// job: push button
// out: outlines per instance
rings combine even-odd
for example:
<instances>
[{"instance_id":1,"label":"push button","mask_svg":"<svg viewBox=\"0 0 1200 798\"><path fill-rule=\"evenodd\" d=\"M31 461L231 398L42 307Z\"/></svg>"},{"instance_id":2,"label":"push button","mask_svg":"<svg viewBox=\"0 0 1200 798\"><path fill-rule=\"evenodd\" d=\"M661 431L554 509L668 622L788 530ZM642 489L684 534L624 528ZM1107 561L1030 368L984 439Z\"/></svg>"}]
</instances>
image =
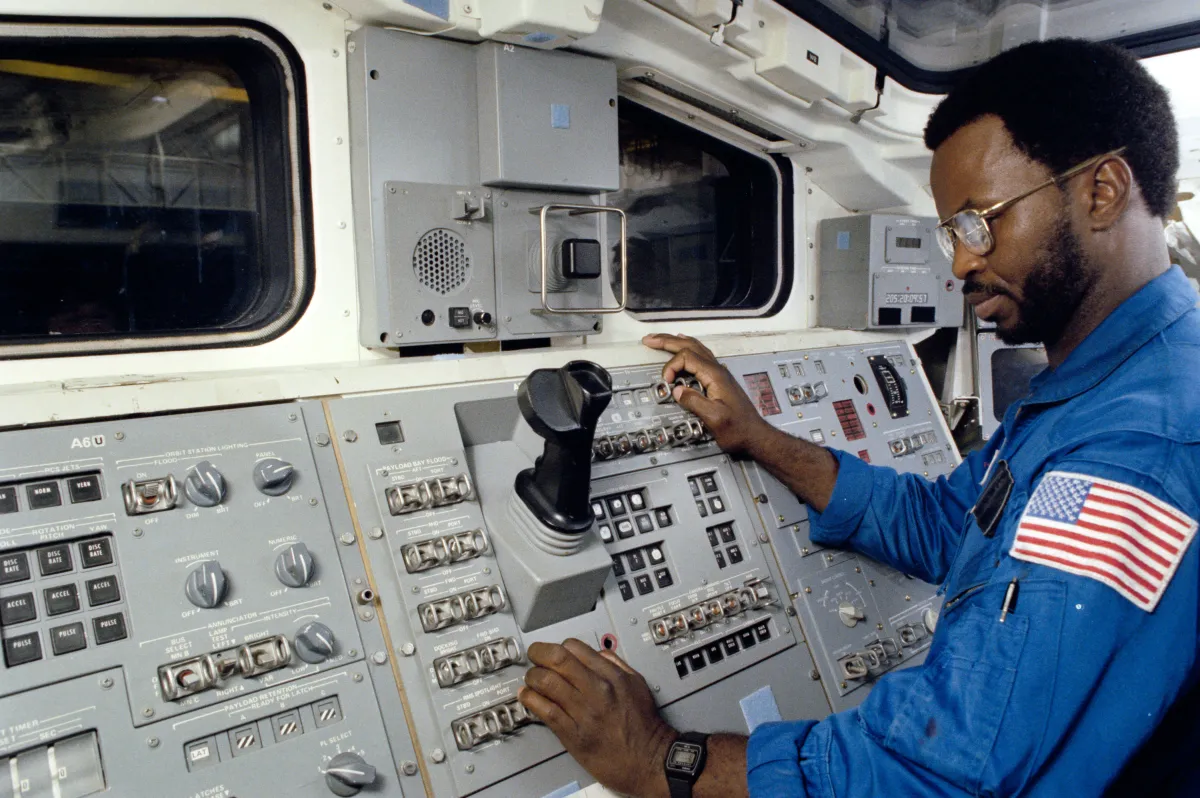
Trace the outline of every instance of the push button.
<instances>
[{"instance_id":1,"label":"push button","mask_svg":"<svg viewBox=\"0 0 1200 798\"><path fill-rule=\"evenodd\" d=\"M40 660L43 657L38 633L34 632L23 635L7 638L4 642L5 661L8 668Z\"/></svg>"},{"instance_id":2,"label":"push button","mask_svg":"<svg viewBox=\"0 0 1200 798\"><path fill-rule=\"evenodd\" d=\"M649 515L643 515L645 514L636 516L636 522L639 532L643 533L648 533L654 531L654 525L652 520Z\"/></svg>"},{"instance_id":3,"label":"push button","mask_svg":"<svg viewBox=\"0 0 1200 798\"><path fill-rule=\"evenodd\" d=\"M718 527L721 540L726 543L734 542L736 538L731 524L724 524Z\"/></svg>"},{"instance_id":4,"label":"push button","mask_svg":"<svg viewBox=\"0 0 1200 798\"><path fill-rule=\"evenodd\" d=\"M717 485L713 475L711 474L700 476L699 481L705 493L712 493L717 491Z\"/></svg>"},{"instance_id":5,"label":"push button","mask_svg":"<svg viewBox=\"0 0 1200 798\"><path fill-rule=\"evenodd\" d=\"M37 551L41 576L49 576L68 572L72 570L72 562L69 544L60 544L53 546L45 547Z\"/></svg>"},{"instance_id":6,"label":"push button","mask_svg":"<svg viewBox=\"0 0 1200 798\"><path fill-rule=\"evenodd\" d=\"M635 511L639 511L645 509L645 499L641 491L637 491L628 495L628 503L631 509Z\"/></svg>"},{"instance_id":7,"label":"push button","mask_svg":"<svg viewBox=\"0 0 1200 798\"><path fill-rule=\"evenodd\" d=\"M83 541L79 545L79 550L82 567L86 569L113 564L113 557L111 539L107 538L101 538L96 540Z\"/></svg>"},{"instance_id":8,"label":"push button","mask_svg":"<svg viewBox=\"0 0 1200 798\"><path fill-rule=\"evenodd\" d=\"M52 616L73 612L80 609L79 597L76 584L69 584L61 586L44 589L44 598L48 614Z\"/></svg>"},{"instance_id":9,"label":"push button","mask_svg":"<svg viewBox=\"0 0 1200 798\"><path fill-rule=\"evenodd\" d=\"M670 526L674 523L670 513L670 508L664 508L655 509L655 518L657 523L660 528L665 528Z\"/></svg>"},{"instance_id":10,"label":"push button","mask_svg":"<svg viewBox=\"0 0 1200 798\"><path fill-rule=\"evenodd\" d=\"M710 546L715 548L719 543L717 529L716 527L706 529Z\"/></svg>"},{"instance_id":11,"label":"push button","mask_svg":"<svg viewBox=\"0 0 1200 798\"><path fill-rule=\"evenodd\" d=\"M593 515L596 520L600 520L605 517L605 513L603 503L599 501L595 501L591 503Z\"/></svg>"},{"instance_id":12,"label":"push button","mask_svg":"<svg viewBox=\"0 0 1200 798\"><path fill-rule=\"evenodd\" d=\"M621 539L626 539L634 536L634 527L632 522L627 519L622 519L616 523L617 534Z\"/></svg>"},{"instance_id":13,"label":"push button","mask_svg":"<svg viewBox=\"0 0 1200 798\"><path fill-rule=\"evenodd\" d=\"M736 636L729 636L721 641L722 646L726 655L731 655L739 652L739 645Z\"/></svg>"},{"instance_id":14,"label":"push button","mask_svg":"<svg viewBox=\"0 0 1200 798\"><path fill-rule=\"evenodd\" d=\"M29 580L31 575L28 557L26 552L13 553L15 554L0 555L0 585L9 584Z\"/></svg>"},{"instance_id":15,"label":"push button","mask_svg":"<svg viewBox=\"0 0 1200 798\"><path fill-rule=\"evenodd\" d=\"M27 498L31 509L41 509L60 506L62 502L59 486L56 481L29 484L26 488Z\"/></svg>"},{"instance_id":16,"label":"push button","mask_svg":"<svg viewBox=\"0 0 1200 798\"><path fill-rule=\"evenodd\" d=\"M752 647L757 643L753 629L745 629L740 631L737 636L742 648L747 649Z\"/></svg>"},{"instance_id":17,"label":"push button","mask_svg":"<svg viewBox=\"0 0 1200 798\"><path fill-rule=\"evenodd\" d=\"M189 771L193 771L202 768L217 764L220 761L215 739L211 737L186 744L184 749L185 757Z\"/></svg>"},{"instance_id":18,"label":"push button","mask_svg":"<svg viewBox=\"0 0 1200 798\"><path fill-rule=\"evenodd\" d=\"M630 571L639 571L644 569L646 564L644 557L641 551L632 551L627 553L626 557L627 557Z\"/></svg>"},{"instance_id":19,"label":"push button","mask_svg":"<svg viewBox=\"0 0 1200 798\"><path fill-rule=\"evenodd\" d=\"M250 724L230 731L229 736L231 753L235 758L249 752L262 748L262 743L258 734L257 724Z\"/></svg>"},{"instance_id":20,"label":"push button","mask_svg":"<svg viewBox=\"0 0 1200 798\"><path fill-rule=\"evenodd\" d=\"M0 625L7 626L22 623L36 619L37 613L33 592L4 597L0 602Z\"/></svg>"},{"instance_id":21,"label":"push button","mask_svg":"<svg viewBox=\"0 0 1200 798\"><path fill-rule=\"evenodd\" d=\"M768 622L765 621L758 624L754 627L754 632L756 639L760 642L768 640L771 635Z\"/></svg>"},{"instance_id":22,"label":"push button","mask_svg":"<svg viewBox=\"0 0 1200 798\"><path fill-rule=\"evenodd\" d=\"M704 650L709 661L714 664L723 660L724 658L724 654L720 643L713 643L706 646Z\"/></svg>"},{"instance_id":23,"label":"push button","mask_svg":"<svg viewBox=\"0 0 1200 798\"><path fill-rule=\"evenodd\" d=\"M639 594L644 595L651 593L654 589L650 576L647 574L640 574L634 578L635 585Z\"/></svg>"},{"instance_id":24,"label":"push button","mask_svg":"<svg viewBox=\"0 0 1200 798\"><path fill-rule=\"evenodd\" d=\"M742 562L744 558L740 549L737 545L727 547L727 555L731 564L737 564Z\"/></svg>"},{"instance_id":25,"label":"push button","mask_svg":"<svg viewBox=\"0 0 1200 798\"><path fill-rule=\"evenodd\" d=\"M719 568L723 569L727 567L726 561L721 551L719 550L714 550L714 554L715 560Z\"/></svg>"},{"instance_id":26,"label":"push button","mask_svg":"<svg viewBox=\"0 0 1200 798\"><path fill-rule=\"evenodd\" d=\"M668 568L661 568L654 572L656 582L659 588L665 588L671 586L673 583L673 579Z\"/></svg>"},{"instance_id":27,"label":"push button","mask_svg":"<svg viewBox=\"0 0 1200 798\"><path fill-rule=\"evenodd\" d=\"M622 580L617 583L619 590L624 601L630 601L634 596L631 586L627 581Z\"/></svg>"},{"instance_id":28,"label":"push button","mask_svg":"<svg viewBox=\"0 0 1200 798\"><path fill-rule=\"evenodd\" d=\"M620 555L615 555L612 557L613 569L614 576L620 577L625 575L625 570Z\"/></svg>"},{"instance_id":29,"label":"push button","mask_svg":"<svg viewBox=\"0 0 1200 798\"><path fill-rule=\"evenodd\" d=\"M608 498L606 501L610 516L618 516L626 514L626 509L624 499L620 496Z\"/></svg>"},{"instance_id":30,"label":"push button","mask_svg":"<svg viewBox=\"0 0 1200 798\"><path fill-rule=\"evenodd\" d=\"M696 501L696 506L699 514L702 519L708 516L708 511L707 506L703 500Z\"/></svg>"},{"instance_id":31,"label":"push button","mask_svg":"<svg viewBox=\"0 0 1200 798\"><path fill-rule=\"evenodd\" d=\"M72 624L54 628L49 631L52 649L55 655L61 655L84 649L87 645L83 622L77 622Z\"/></svg>"},{"instance_id":32,"label":"push button","mask_svg":"<svg viewBox=\"0 0 1200 798\"><path fill-rule=\"evenodd\" d=\"M0 488L0 514L14 513L18 511L17 494L15 486L5 486Z\"/></svg>"},{"instance_id":33,"label":"push button","mask_svg":"<svg viewBox=\"0 0 1200 798\"><path fill-rule=\"evenodd\" d=\"M127 635L126 623L122 613L116 613L111 615L101 616L93 619L94 637L97 644L101 645L125 639Z\"/></svg>"},{"instance_id":34,"label":"push button","mask_svg":"<svg viewBox=\"0 0 1200 798\"><path fill-rule=\"evenodd\" d=\"M102 499L99 477L95 475L85 475L71 478L67 480L68 492L72 503L82 503L96 501Z\"/></svg>"},{"instance_id":35,"label":"push button","mask_svg":"<svg viewBox=\"0 0 1200 798\"><path fill-rule=\"evenodd\" d=\"M697 650L687 654L687 661L690 668L693 672L705 668L707 664L702 650Z\"/></svg>"},{"instance_id":36,"label":"push button","mask_svg":"<svg viewBox=\"0 0 1200 798\"><path fill-rule=\"evenodd\" d=\"M709 504L711 509L714 514L718 514L725 511L725 507L722 500L719 496L714 496L709 499Z\"/></svg>"},{"instance_id":37,"label":"push button","mask_svg":"<svg viewBox=\"0 0 1200 798\"><path fill-rule=\"evenodd\" d=\"M89 580L86 584L89 606L97 606L115 602L120 600L120 595L116 577L111 575L95 579Z\"/></svg>"},{"instance_id":38,"label":"push button","mask_svg":"<svg viewBox=\"0 0 1200 798\"><path fill-rule=\"evenodd\" d=\"M601 538L604 543L612 543L614 540L613 532L610 526L606 524L602 524L597 527Z\"/></svg>"}]
</instances>

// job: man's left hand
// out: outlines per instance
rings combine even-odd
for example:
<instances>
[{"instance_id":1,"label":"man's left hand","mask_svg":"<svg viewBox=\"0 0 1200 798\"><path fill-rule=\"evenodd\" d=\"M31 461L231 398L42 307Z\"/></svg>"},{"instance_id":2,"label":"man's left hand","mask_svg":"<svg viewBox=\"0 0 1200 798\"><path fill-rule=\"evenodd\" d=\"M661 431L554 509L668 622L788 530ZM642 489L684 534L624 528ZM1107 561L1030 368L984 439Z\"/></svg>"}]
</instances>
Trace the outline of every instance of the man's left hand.
<instances>
[{"instance_id":1,"label":"man's left hand","mask_svg":"<svg viewBox=\"0 0 1200 798\"><path fill-rule=\"evenodd\" d=\"M612 652L598 652L579 640L569 639L561 645L536 643L529 646L528 657L536 665L527 672L519 700L555 733L570 754L601 784L616 792L641 798L655 798L669 794L663 765L668 749L678 734L658 714L653 695L644 678Z\"/></svg>"}]
</instances>

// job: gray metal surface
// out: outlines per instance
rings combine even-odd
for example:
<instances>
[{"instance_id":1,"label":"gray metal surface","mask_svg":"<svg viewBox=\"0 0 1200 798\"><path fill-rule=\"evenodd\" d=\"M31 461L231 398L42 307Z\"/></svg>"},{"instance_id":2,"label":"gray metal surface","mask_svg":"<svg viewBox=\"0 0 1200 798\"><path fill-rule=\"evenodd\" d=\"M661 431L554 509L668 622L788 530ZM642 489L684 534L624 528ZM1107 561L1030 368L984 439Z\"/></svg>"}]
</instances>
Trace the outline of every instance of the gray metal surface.
<instances>
[{"instance_id":1,"label":"gray metal surface","mask_svg":"<svg viewBox=\"0 0 1200 798\"><path fill-rule=\"evenodd\" d=\"M356 750L380 767L379 794L400 795L400 759L414 756L403 725L385 730L373 685L396 697L396 683L386 668L367 675L365 642L386 654L372 608L355 609L346 580L365 582L357 551L336 542L348 529L345 499L336 468L319 476L309 437L324 430L320 405L286 405L6 432L0 460L0 485L18 486L19 511L0 516L0 557L28 555L30 575L0 587L0 599L32 592L38 618L2 626L4 641L36 634L43 654L37 661L17 665L7 656L0 668L0 712L10 733L0 737L0 758L81 729L97 729L109 790L125 795L266 794L326 795L321 763L340 751ZM222 474L226 492L216 507L195 506L179 490L176 506L137 516L127 515L122 483L169 477L183 485L191 467L206 461ZM336 637L329 657L308 664L293 654L298 630L313 622L326 625ZM273 457L295 467L287 492L269 496L254 483L255 465ZM287 587L274 571L279 554L302 546L314 560L303 587ZM187 576L202 563L225 576L224 591L211 584L212 608L199 607L186 593ZM204 672L206 656L213 654L222 678L211 688L174 700L163 690L189 685ZM280 641L258 650L263 658L233 662L239 647L265 639ZM30 497L47 495L46 484L57 485L61 504L38 508ZM68 650L55 648L56 630L78 625ZM229 734L252 725L256 742L238 748ZM185 745L210 738L207 752L185 757ZM51 603L72 586L78 597L74 605ZM180 676L163 686L163 667ZM424 794L419 777L405 794ZM88 482L73 491L72 480L83 474ZM88 548L97 541L109 541L111 560L104 547ZM337 695L337 706L320 703Z\"/></svg>"},{"instance_id":2,"label":"gray metal surface","mask_svg":"<svg viewBox=\"0 0 1200 798\"><path fill-rule=\"evenodd\" d=\"M951 267L934 238L935 218L871 214L823 220L819 223L820 288L818 302L818 325L828 327L854 329L880 329L918 327L957 327L962 325L964 307L961 281L954 278Z\"/></svg>"},{"instance_id":3,"label":"gray metal surface","mask_svg":"<svg viewBox=\"0 0 1200 798\"><path fill-rule=\"evenodd\" d=\"M612 62L571 53L539 51L489 41L477 46L481 182L491 186L537 188L592 193L619 189L616 67Z\"/></svg>"}]
</instances>

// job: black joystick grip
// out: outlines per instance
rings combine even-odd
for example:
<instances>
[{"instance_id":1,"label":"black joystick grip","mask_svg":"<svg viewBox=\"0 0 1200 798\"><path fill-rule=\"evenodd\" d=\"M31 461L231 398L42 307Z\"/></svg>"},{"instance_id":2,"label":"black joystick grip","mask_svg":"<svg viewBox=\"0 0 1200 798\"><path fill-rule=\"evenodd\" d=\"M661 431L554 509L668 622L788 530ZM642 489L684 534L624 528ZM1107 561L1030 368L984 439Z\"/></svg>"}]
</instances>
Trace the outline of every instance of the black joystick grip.
<instances>
[{"instance_id":1,"label":"black joystick grip","mask_svg":"<svg viewBox=\"0 0 1200 798\"><path fill-rule=\"evenodd\" d=\"M604 368L587 361L573 361L558 370L540 369L531 373L519 387L518 404L525 419L533 430L545 440L544 450L533 467L518 473L515 483L516 493L542 524L561 532L580 535L589 529L593 521L589 499L592 445L599 417L612 399L612 377Z\"/></svg>"}]
</instances>

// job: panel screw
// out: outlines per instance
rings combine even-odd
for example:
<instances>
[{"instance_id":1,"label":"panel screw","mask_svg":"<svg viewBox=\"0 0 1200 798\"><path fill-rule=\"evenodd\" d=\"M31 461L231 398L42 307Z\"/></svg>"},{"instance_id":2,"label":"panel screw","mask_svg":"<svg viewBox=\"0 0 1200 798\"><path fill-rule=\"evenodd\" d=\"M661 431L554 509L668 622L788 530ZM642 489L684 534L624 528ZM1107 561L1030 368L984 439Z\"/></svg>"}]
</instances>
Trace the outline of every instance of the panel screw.
<instances>
[{"instance_id":1,"label":"panel screw","mask_svg":"<svg viewBox=\"0 0 1200 798\"><path fill-rule=\"evenodd\" d=\"M485 567L481 570L483 574L488 575L492 572L491 571L490 567Z\"/></svg>"},{"instance_id":2,"label":"panel screw","mask_svg":"<svg viewBox=\"0 0 1200 798\"><path fill-rule=\"evenodd\" d=\"M147 707L142 709L142 713L143 717L150 718L154 716L155 712L153 708Z\"/></svg>"},{"instance_id":3,"label":"panel screw","mask_svg":"<svg viewBox=\"0 0 1200 798\"><path fill-rule=\"evenodd\" d=\"M388 191L389 189L389 193L394 194L395 194L397 190L395 186L389 186Z\"/></svg>"},{"instance_id":4,"label":"panel screw","mask_svg":"<svg viewBox=\"0 0 1200 798\"><path fill-rule=\"evenodd\" d=\"M324 433L319 433L315 439L316 444L321 447L326 447L330 445L331 441L328 435Z\"/></svg>"},{"instance_id":5,"label":"panel screw","mask_svg":"<svg viewBox=\"0 0 1200 798\"><path fill-rule=\"evenodd\" d=\"M415 648L414 644L410 642L405 642L401 648L401 652L403 656L412 656L415 652Z\"/></svg>"},{"instance_id":6,"label":"panel screw","mask_svg":"<svg viewBox=\"0 0 1200 798\"><path fill-rule=\"evenodd\" d=\"M335 144L337 145L341 145L344 143L344 139L340 136L335 138ZM344 315L349 315L349 311L345 311Z\"/></svg>"},{"instance_id":7,"label":"panel screw","mask_svg":"<svg viewBox=\"0 0 1200 798\"><path fill-rule=\"evenodd\" d=\"M654 685L653 687L653 691L656 692L660 692L661 690L661 686L659 685Z\"/></svg>"},{"instance_id":8,"label":"panel screw","mask_svg":"<svg viewBox=\"0 0 1200 798\"><path fill-rule=\"evenodd\" d=\"M873 586L875 585L875 581L873 579L869 579L868 582L869 586Z\"/></svg>"},{"instance_id":9,"label":"panel screw","mask_svg":"<svg viewBox=\"0 0 1200 798\"><path fill-rule=\"evenodd\" d=\"M651 456L650 461L651 465L657 465L658 463L658 459L659 458Z\"/></svg>"},{"instance_id":10,"label":"panel screw","mask_svg":"<svg viewBox=\"0 0 1200 798\"><path fill-rule=\"evenodd\" d=\"M352 648L347 653L350 658L355 658L359 655L358 654L357 650Z\"/></svg>"},{"instance_id":11,"label":"panel screw","mask_svg":"<svg viewBox=\"0 0 1200 798\"><path fill-rule=\"evenodd\" d=\"M820 680L820 675L817 669L810 669L809 675L810 679L815 681Z\"/></svg>"},{"instance_id":12,"label":"panel screw","mask_svg":"<svg viewBox=\"0 0 1200 798\"><path fill-rule=\"evenodd\" d=\"M635 626L636 626L638 622L636 618L630 618L630 625Z\"/></svg>"},{"instance_id":13,"label":"panel screw","mask_svg":"<svg viewBox=\"0 0 1200 798\"><path fill-rule=\"evenodd\" d=\"M332 53L332 57L337 58L341 55L340 54L339 50L333 48Z\"/></svg>"},{"instance_id":14,"label":"panel screw","mask_svg":"<svg viewBox=\"0 0 1200 798\"><path fill-rule=\"evenodd\" d=\"M861 567L857 567L856 565L855 570L856 573L861 573Z\"/></svg>"},{"instance_id":15,"label":"panel screw","mask_svg":"<svg viewBox=\"0 0 1200 798\"><path fill-rule=\"evenodd\" d=\"M362 682L363 678L362 674L358 673L354 673L351 680L357 683Z\"/></svg>"},{"instance_id":16,"label":"panel screw","mask_svg":"<svg viewBox=\"0 0 1200 798\"><path fill-rule=\"evenodd\" d=\"M660 473L665 477L670 475L668 469L663 468Z\"/></svg>"},{"instance_id":17,"label":"panel screw","mask_svg":"<svg viewBox=\"0 0 1200 798\"><path fill-rule=\"evenodd\" d=\"M372 661L377 665L384 665L387 661L387 656L385 652L381 651L376 651L372 656Z\"/></svg>"},{"instance_id":18,"label":"panel screw","mask_svg":"<svg viewBox=\"0 0 1200 798\"><path fill-rule=\"evenodd\" d=\"M118 441L123 441L125 438L125 434L119 431L115 433L114 438Z\"/></svg>"},{"instance_id":19,"label":"panel screw","mask_svg":"<svg viewBox=\"0 0 1200 798\"><path fill-rule=\"evenodd\" d=\"M807 594L811 594L812 590L811 591L811 587L805 587L803 591Z\"/></svg>"},{"instance_id":20,"label":"panel screw","mask_svg":"<svg viewBox=\"0 0 1200 798\"><path fill-rule=\"evenodd\" d=\"M414 762L410 760L407 760L402 763L401 768L403 773L408 776L416 775L418 771L418 765Z\"/></svg>"},{"instance_id":21,"label":"panel screw","mask_svg":"<svg viewBox=\"0 0 1200 798\"><path fill-rule=\"evenodd\" d=\"M348 224L344 221L340 221L338 224L338 228L341 229L346 229L347 225ZM811 189L810 192L811 194Z\"/></svg>"},{"instance_id":22,"label":"panel screw","mask_svg":"<svg viewBox=\"0 0 1200 798\"><path fill-rule=\"evenodd\" d=\"M847 689L847 683L843 681L843 682L840 683L841 690L842 688L843 690Z\"/></svg>"},{"instance_id":23,"label":"panel screw","mask_svg":"<svg viewBox=\"0 0 1200 798\"><path fill-rule=\"evenodd\" d=\"M343 436L344 440L350 443L355 443L358 439L358 434L353 430L347 430Z\"/></svg>"},{"instance_id":24,"label":"panel screw","mask_svg":"<svg viewBox=\"0 0 1200 798\"><path fill-rule=\"evenodd\" d=\"M333 7L331 3L327 2L326 2L322 4L322 5L325 10L332 10Z\"/></svg>"},{"instance_id":25,"label":"panel screw","mask_svg":"<svg viewBox=\"0 0 1200 798\"><path fill-rule=\"evenodd\" d=\"M794 607L788 606L785 611L788 616L793 617L796 615L796 611Z\"/></svg>"},{"instance_id":26,"label":"panel screw","mask_svg":"<svg viewBox=\"0 0 1200 798\"><path fill-rule=\"evenodd\" d=\"M297 421L298 417L295 413L290 413L288 416L288 421L293 423Z\"/></svg>"},{"instance_id":27,"label":"panel screw","mask_svg":"<svg viewBox=\"0 0 1200 798\"><path fill-rule=\"evenodd\" d=\"M909 595L907 595L903 598L905 598L905 601L911 601L911 596Z\"/></svg>"},{"instance_id":28,"label":"panel screw","mask_svg":"<svg viewBox=\"0 0 1200 798\"><path fill-rule=\"evenodd\" d=\"M151 737L147 739L148 746L152 749L159 747L160 743L159 738L155 737Z\"/></svg>"},{"instance_id":29,"label":"panel screw","mask_svg":"<svg viewBox=\"0 0 1200 798\"><path fill-rule=\"evenodd\" d=\"M759 542L764 543L768 543L768 536L764 533L759 533L758 538Z\"/></svg>"},{"instance_id":30,"label":"panel screw","mask_svg":"<svg viewBox=\"0 0 1200 798\"><path fill-rule=\"evenodd\" d=\"M415 594L419 593L420 589L419 587L414 585L411 589L411 592Z\"/></svg>"},{"instance_id":31,"label":"panel screw","mask_svg":"<svg viewBox=\"0 0 1200 798\"><path fill-rule=\"evenodd\" d=\"M368 534L371 539L377 540L383 537L384 532L380 527L375 527L370 530Z\"/></svg>"},{"instance_id":32,"label":"panel screw","mask_svg":"<svg viewBox=\"0 0 1200 798\"><path fill-rule=\"evenodd\" d=\"M314 497L309 499L309 505L314 507L318 505L318 501L319 500Z\"/></svg>"},{"instance_id":33,"label":"panel screw","mask_svg":"<svg viewBox=\"0 0 1200 798\"><path fill-rule=\"evenodd\" d=\"M374 619L374 614L372 610L364 608L360 611L359 616L361 620L366 621L370 621Z\"/></svg>"},{"instance_id":34,"label":"panel screw","mask_svg":"<svg viewBox=\"0 0 1200 798\"><path fill-rule=\"evenodd\" d=\"M469 773L473 773L475 769L474 765L467 763L464 768L465 772Z\"/></svg>"},{"instance_id":35,"label":"panel screw","mask_svg":"<svg viewBox=\"0 0 1200 798\"><path fill-rule=\"evenodd\" d=\"M140 538L143 534L143 530L139 528L135 528L132 533L135 538Z\"/></svg>"},{"instance_id":36,"label":"panel screw","mask_svg":"<svg viewBox=\"0 0 1200 798\"><path fill-rule=\"evenodd\" d=\"M763 28L765 28L766 24L765 20L760 19L758 22L758 27Z\"/></svg>"},{"instance_id":37,"label":"panel screw","mask_svg":"<svg viewBox=\"0 0 1200 798\"><path fill-rule=\"evenodd\" d=\"M354 534L350 532L346 532L339 537L339 541L344 545L349 546L355 544L355 538Z\"/></svg>"},{"instance_id":38,"label":"panel screw","mask_svg":"<svg viewBox=\"0 0 1200 798\"><path fill-rule=\"evenodd\" d=\"M100 685L103 689L107 690L112 688L114 684L113 680L109 677L105 677L100 680Z\"/></svg>"},{"instance_id":39,"label":"panel screw","mask_svg":"<svg viewBox=\"0 0 1200 798\"><path fill-rule=\"evenodd\" d=\"M444 751L439 748L435 748L431 753L431 757L432 761L439 764L445 761L446 755Z\"/></svg>"},{"instance_id":40,"label":"panel screw","mask_svg":"<svg viewBox=\"0 0 1200 798\"><path fill-rule=\"evenodd\" d=\"M877 623L877 630L882 631L883 629L884 628L882 623Z\"/></svg>"},{"instance_id":41,"label":"panel screw","mask_svg":"<svg viewBox=\"0 0 1200 798\"><path fill-rule=\"evenodd\" d=\"M809 549L806 547L801 547L801 555L805 555L809 553ZM799 530L793 529L793 531L797 531Z\"/></svg>"}]
</instances>

